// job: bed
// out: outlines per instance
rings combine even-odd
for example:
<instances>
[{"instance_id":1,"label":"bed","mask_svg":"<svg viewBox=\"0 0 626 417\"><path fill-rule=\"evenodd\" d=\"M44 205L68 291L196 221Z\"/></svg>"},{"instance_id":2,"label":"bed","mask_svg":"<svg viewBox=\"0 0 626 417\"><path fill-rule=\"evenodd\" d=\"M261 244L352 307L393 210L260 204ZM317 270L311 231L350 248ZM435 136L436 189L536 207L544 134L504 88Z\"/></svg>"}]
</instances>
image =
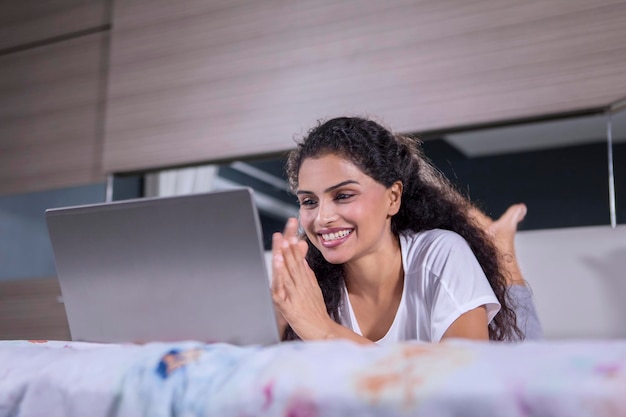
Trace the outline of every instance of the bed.
<instances>
[{"instance_id":1,"label":"bed","mask_svg":"<svg viewBox=\"0 0 626 417\"><path fill-rule=\"evenodd\" d=\"M206 344L197 342L114 345L73 342L24 340L0 342L0 416L84 416L95 417L134 416L219 416L223 417L274 416L304 417L325 416L575 416L626 416L626 340L539 342L508 344L454 340L440 344L404 343L386 347L365 347L342 341L303 343L292 342L266 347L257 346L241 347L225 344Z\"/></svg>"}]
</instances>

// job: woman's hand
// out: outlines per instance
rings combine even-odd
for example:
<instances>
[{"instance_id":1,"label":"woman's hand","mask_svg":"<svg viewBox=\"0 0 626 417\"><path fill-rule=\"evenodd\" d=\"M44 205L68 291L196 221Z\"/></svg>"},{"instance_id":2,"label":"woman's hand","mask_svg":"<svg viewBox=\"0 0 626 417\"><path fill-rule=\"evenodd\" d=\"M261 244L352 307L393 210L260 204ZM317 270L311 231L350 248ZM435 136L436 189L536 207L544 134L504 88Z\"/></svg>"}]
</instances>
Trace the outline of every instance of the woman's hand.
<instances>
[{"instance_id":1,"label":"woman's hand","mask_svg":"<svg viewBox=\"0 0 626 417\"><path fill-rule=\"evenodd\" d=\"M273 276L271 288L275 306L299 337L305 340L326 338L335 324L327 313L322 293L315 276L305 259L308 248L307 242L298 239L297 235L298 221L294 218L289 218L284 233L274 233L272 243L272 268Z\"/></svg>"}]
</instances>

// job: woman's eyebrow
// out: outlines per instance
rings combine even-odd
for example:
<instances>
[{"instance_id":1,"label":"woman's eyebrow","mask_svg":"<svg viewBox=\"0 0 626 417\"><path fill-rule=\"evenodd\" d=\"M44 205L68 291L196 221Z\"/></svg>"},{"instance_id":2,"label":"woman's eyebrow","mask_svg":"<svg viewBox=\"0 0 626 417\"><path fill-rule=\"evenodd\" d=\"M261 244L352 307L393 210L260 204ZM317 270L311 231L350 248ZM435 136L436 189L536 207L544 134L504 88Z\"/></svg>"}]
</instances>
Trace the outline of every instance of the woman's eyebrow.
<instances>
[{"instance_id":1,"label":"woman's eyebrow","mask_svg":"<svg viewBox=\"0 0 626 417\"><path fill-rule=\"evenodd\" d=\"M361 184L357 181L353 180L346 180L330 187L324 190L324 194L332 191L340 187L350 184L355 184L359 185ZM297 195L306 194L314 194L312 191L300 190L299 189L296 193Z\"/></svg>"}]
</instances>

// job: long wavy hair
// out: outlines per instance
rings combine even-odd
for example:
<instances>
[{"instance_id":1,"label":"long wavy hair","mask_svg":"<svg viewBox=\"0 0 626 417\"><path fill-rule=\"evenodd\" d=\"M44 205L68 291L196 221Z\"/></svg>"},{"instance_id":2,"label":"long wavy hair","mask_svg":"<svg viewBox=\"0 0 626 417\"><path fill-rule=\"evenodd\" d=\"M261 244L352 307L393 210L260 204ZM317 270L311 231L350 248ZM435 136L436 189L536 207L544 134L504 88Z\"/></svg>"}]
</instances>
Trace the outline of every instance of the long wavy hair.
<instances>
[{"instance_id":1,"label":"long wavy hair","mask_svg":"<svg viewBox=\"0 0 626 417\"><path fill-rule=\"evenodd\" d=\"M515 312L510 306L505 276L500 267L496 248L487 236L468 216L469 210L473 207L469 199L461 195L443 175L426 159L421 148L421 142L413 138L397 135L374 121L356 117L339 117L320 123L309 131L307 135L288 156L286 169L291 189L295 192L298 187L298 175L302 162L309 158L317 158L330 154L336 155L350 161L364 173L387 188L397 181L401 181L403 185L401 206L398 213L391 219L391 230L396 235L405 232L418 232L437 228L450 230L459 234L467 241L483 270L501 306L501 310L489 324L489 339L494 340L523 340L523 334L517 326ZM328 313L333 320L340 323L339 310L345 273L342 264L332 264L326 261L319 250L303 235L309 246L306 260L315 274L322 291ZM288 325L283 336L284 341L298 339L296 333Z\"/></svg>"}]
</instances>

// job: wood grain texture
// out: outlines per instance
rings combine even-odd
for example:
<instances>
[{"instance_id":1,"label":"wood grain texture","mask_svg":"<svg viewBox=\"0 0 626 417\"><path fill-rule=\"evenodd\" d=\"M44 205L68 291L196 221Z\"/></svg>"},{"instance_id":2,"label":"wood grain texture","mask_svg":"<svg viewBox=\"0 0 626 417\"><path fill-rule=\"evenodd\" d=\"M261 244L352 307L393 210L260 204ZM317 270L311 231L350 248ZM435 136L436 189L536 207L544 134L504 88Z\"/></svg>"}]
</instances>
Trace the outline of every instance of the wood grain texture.
<instances>
[{"instance_id":1,"label":"wood grain texture","mask_svg":"<svg viewBox=\"0 0 626 417\"><path fill-rule=\"evenodd\" d=\"M602 107L626 94L626 1L551 0L547 1L442 0L384 2L351 0L307 2L269 1L265 2L185 0L181 2L134 0L117 0L115 8L104 156L105 172L129 171L280 151L293 147L293 136L302 134L320 118L346 114L371 115L400 131L417 132Z\"/></svg>"},{"instance_id":2,"label":"wood grain texture","mask_svg":"<svg viewBox=\"0 0 626 417\"><path fill-rule=\"evenodd\" d=\"M70 34L87 30L109 24L110 17L107 12L107 0L0 0L0 50L7 49L44 41Z\"/></svg>"},{"instance_id":3,"label":"wood grain texture","mask_svg":"<svg viewBox=\"0 0 626 417\"><path fill-rule=\"evenodd\" d=\"M0 281L0 339L7 340L29 340L33 339L54 340L70 340L70 334L64 304L60 301L61 291L57 278L37 278L35 279L24 279L12 281Z\"/></svg>"},{"instance_id":4,"label":"wood grain texture","mask_svg":"<svg viewBox=\"0 0 626 417\"><path fill-rule=\"evenodd\" d=\"M102 124L103 72L103 49L107 34L95 34L36 48L0 56L0 194L35 191L104 181L101 171Z\"/></svg>"}]
</instances>

